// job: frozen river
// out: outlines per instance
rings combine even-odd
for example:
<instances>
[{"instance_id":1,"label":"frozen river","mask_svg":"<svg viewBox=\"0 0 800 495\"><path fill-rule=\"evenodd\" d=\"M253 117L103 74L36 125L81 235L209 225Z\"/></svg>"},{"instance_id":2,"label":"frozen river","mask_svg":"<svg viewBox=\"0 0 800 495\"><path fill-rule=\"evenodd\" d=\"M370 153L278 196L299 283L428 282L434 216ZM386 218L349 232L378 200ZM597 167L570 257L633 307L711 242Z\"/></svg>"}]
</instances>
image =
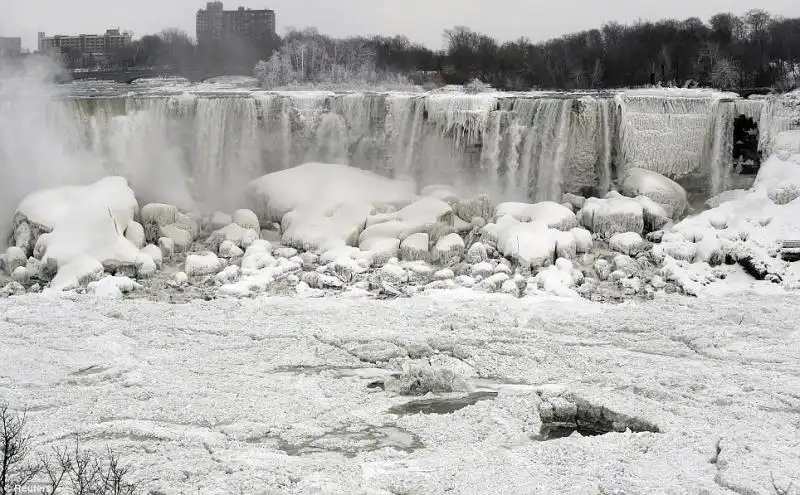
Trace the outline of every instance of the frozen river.
<instances>
[{"instance_id":1,"label":"frozen river","mask_svg":"<svg viewBox=\"0 0 800 495\"><path fill-rule=\"evenodd\" d=\"M696 299L662 296L653 301L608 305L546 297L520 299L459 290L390 301L346 297L199 301L185 305L132 301L95 300L86 295L28 296L0 300L0 395L16 407L26 407L36 446L42 449L65 442L78 433L91 448L112 447L121 454L147 492L174 493L777 493L773 487L800 486L800 312L796 295L767 295L750 290ZM547 439L541 418L554 406L569 409L576 404L614 418L659 430ZM471 386L471 392L411 398L382 390L388 379L414 363L449 369Z\"/></svg>"}]
</instances>

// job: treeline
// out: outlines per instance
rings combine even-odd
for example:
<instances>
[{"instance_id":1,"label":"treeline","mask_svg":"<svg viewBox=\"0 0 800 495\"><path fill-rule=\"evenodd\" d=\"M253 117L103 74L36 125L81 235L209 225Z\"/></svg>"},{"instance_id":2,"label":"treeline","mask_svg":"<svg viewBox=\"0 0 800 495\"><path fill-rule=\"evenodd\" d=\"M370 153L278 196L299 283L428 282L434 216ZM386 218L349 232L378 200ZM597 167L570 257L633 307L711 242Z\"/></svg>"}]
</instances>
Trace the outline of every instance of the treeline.
<instances>
[{"instance_id":1,"label":"treeline","mask_svg":"<svg viewBox=\"0 0 800 495\"><path fill-rule=\"evenodd\" d=\"M446 31L446 64L442 72L447 82L460 83L476 78L500 88L511 89L528 89L532 87L566 89L610 88L654 84L684 85L690 83L727 89L792 84L800 74L800 20L774 17L762 10L752 10L743 15L717 14L707 24L696 18L637 23L629 26L611 22L598 29L571 34L536 45L524 39L499 45L493 38L462 27Z\"/></svg>"},{"instance_id":2,"label":"treeline","mask_svg":"<svg viewBox=\"0 0 800 495\"><path fill-rule=\"evenodd\" d=\"M291 29L284 38L280 48L267 61L261 61L256 65L255 74L267 88L306 83L325 83L342 84L365 83L369 84L396 80L400 77L413 78L415 73L437 73L443 58L443 54L437 54L421 45L414 44L405 36L385 37L350 37L343 40L320 34L316 29L311 28L300 31Z\"/></svg>"},{"instance_id":3,"label":"treeline","mask_svg":"<svg viewBox=\"0 0 800 495\"><path fill-rule=\"evenodd\" d=\"M402 36L388 37L379 36L338 39L321 34L316 29L290 30L284 37L255 44L240 40L229 40L213 46L199 46L184 32L172 29L144 37L114 54L113 63L117 66L169 66L177 70L200 67L210 71L235 74L251 73L257 61L256 73L266 86L281 86L296 83L347 83L355 81L374 82L403 76L415 83L463 84L476 79L499 89L515 90L544 89L600 89L660 84L681 86L692 84L728 89L779 86L786 90L800 81L800 19L775 17L762 10L752 10L743 15L717 14L706 23L697 18L636 23L632 25L609 23L597 29L570 34L541 43L533 43L524 38L506 44L463 26L444 31L445 49L433 51Z\"/></svg>"},{"instance_id":4,"label":"treeline","mask_svg":"<svg viewBox=\"0 0 800 495\"><path fill-rule=\"evenodd\" d=\"M728 89L794 85L800 78L800 20L775 17L762 10L752 10L743 15L717 14L707 24L698 18L629 24L609 23L597 29L575 33L541 43L533 43L525 38L502 44L490 36L460 26L444 32L445 50L435 52L401 37L386 37L335 39L322 35L315 30L291 31L284 40L279 51L258 66L258 76L269 86L298 82L347 82L351 80L382 79L388 74L408 74L414 79L435 79L440 83L463 84L476 79L500 89L517 90L542 89L598 89L661 84L682 86L692 84Z\"/></svg>"}]
</instances>

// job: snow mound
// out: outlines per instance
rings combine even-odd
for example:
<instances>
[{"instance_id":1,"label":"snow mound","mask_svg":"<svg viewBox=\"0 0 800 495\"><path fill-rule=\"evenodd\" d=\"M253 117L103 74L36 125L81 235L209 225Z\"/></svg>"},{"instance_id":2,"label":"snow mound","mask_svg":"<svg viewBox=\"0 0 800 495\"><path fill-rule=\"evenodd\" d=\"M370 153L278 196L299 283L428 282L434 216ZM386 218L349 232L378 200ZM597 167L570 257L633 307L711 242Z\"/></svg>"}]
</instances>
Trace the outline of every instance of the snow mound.
<instances>
[{"instance_id":1,"label":"snow mound","mask_svg":"<svg viewBox=\"0 0 800 495\"><path fill-rule=\"evenodd\" d=\"M621 197L611 197L606 199L589 198L582 209L577 215L582 225L592 232L604 238L608 238L618 233L635 232L641 235L644 231L644 208L641 203L633 199Z\"/></svg>"},{"instance_id":2,"label":"snow mound","mask_svg":"<svg viewBox=\"0 0 800 495\"><path fill-rule=\"evenodd\" d=\"M38 249L44 265L55 267L60 275L53 283L53 287L74 288L88 280L98 265L134 265L140 250L124 236L124 232L134 219L138 206L133 192L123 177L108 177L88 186L59 188L35 192L23 200L17 212L40 225L45 225L53 230ZM77 261L63 274L59 273L74 261ZM58 213L49 212L53 208L59 209Z\"/></svg>"},{"instance_id":3,"label":"snow mound","mask_svg":"<svg viewBox=\"0 0 800 495\"><path fill-rule=\"evenodd\" d=\"M631 168L626 171L621 187L621 192L626 196L634 198L638 196L643 196L661 205L668 205L670 214L675 218L681 218L688 208L687 194L684 188L670 179L656 172L640 168Z\"/></svg>"},{"instance_id":4,"label":"snow mound","mask_svg":"<svg viewBox=\"0 0 800 495\"><path fill-rule=\"evenodd\" d=\"M293 168L266 175L251 181L248 185L248 198L259 219L263 221L280 222L284 215L293 210L315 211L324 214L343 204L396 204L405 205L416 199L415 186L412 182L388 179L371 172L341 164L307 163Z\"/></svg>"},{"instance_id":5,"label":"snow mound","mask_svg":"<svg viewBox=\"0 0 800 495\"><path fill-rule=\"evenodd\" d=\"M760 167L753 189L766 191L768 197L777 205L785 205L800 197L800 155L782 156L775 154L766 160Z\"/></svg>"},{"instance_id":6,"label":"snow mound","mask_svg":"<svg viewBox=\"0 0 800 495\"><path fill-rule=\"evenodd\" d=\"M15 246L10 246L0 258L0 265L5 272L10 275L14 272L16 268L25 266L27 262L27 257L23 249Z\"/></svg>"},{"instance_id":7,"label":"snow mound","mask_svg":"<svg viewBox=\"0 0 800 495\"><path fill-rule=\"evenodd\" d=\"M503 255L515 261L522 266L533 268L550 265L555 258L556 246L557 241L554 230L550 229L545 225L537 222L520 222L508 214L498 220L497 224L489 224L484 229L488 231L491 237L495 237L497 248Z\"/></svg>"},{"instance_id":8,"label":"snow mound","mask_svg":"<svg viewBox=\"0 0 800 495\"><path fill-rule=\"evenodd\" d=\"M534 282L538 288L545 292L561 297L575 298L580 296L574 289L575 283L578 277L579 271L575 270L571 262L560 257L554 264L539 272L534 278Z\"/></svg>"},{"instance_id":9,"label":"snow mound","mask_svg":"<svg viewBox=\"0 0 800 495\"><path fill-rule=\"evenodd\" d=\"M550 228L567 231L578 226L578 221L574 213L568 208L560 204L548 201L534 204L518 203L504 203L497 206L496 215L499 218L506 215L510 215L522 222L528 222L535 221L543 224Z\"/></svg>"}]
</instances>

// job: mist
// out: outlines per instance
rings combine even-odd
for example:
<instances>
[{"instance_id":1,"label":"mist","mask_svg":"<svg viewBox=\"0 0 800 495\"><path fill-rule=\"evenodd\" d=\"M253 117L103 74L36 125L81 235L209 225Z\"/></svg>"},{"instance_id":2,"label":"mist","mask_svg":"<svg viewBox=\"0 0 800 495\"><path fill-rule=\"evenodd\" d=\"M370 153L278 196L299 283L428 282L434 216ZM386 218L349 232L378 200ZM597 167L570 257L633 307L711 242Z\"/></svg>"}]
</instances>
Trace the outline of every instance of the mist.
<instances>
[{"instance_id":1,"label":"mist","mask_svg":"<svg viewBox=\"0 0 800 495\"><path fill-rule=\"evenodd\" d=\"M101 160L77 146L81 138L74 132L77 128L71 124L71 116L64 111L64 106L60 104L56 85L52 82L62 69L59 65L44 57L27 57L18 64L0 63L0 233L0 243L4 248L10 231L16 206L26 195L39 189L63 185L81 185L100 178L104 175Z\"/></svg>"}]
</instances>

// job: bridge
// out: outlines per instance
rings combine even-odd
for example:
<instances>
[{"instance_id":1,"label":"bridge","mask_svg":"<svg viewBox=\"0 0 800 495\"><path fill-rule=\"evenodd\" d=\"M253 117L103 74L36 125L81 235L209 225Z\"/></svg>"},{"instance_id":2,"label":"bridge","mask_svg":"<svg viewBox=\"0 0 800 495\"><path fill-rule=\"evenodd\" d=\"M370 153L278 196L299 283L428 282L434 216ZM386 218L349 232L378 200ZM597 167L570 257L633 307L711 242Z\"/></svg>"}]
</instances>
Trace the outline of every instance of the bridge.
<instances>
[{"instance_id":1,"label":"bridge","mask_svg":"<svg viewBox=\"0 0 800 495\"><path fill-rule=\"evenodd\" d=\"M124 84L130 84L140 79L176 77L183 77L194 83L199 82L203 82L212 78L222 76L227 74L198 69L175 70L169 67L145 67L141 68L100 69L92 70L84 70L80 69L70 71L68 77L58 82L65 82L85 80L101 80L112 81Z\"/></svg>"}]
</instances>

